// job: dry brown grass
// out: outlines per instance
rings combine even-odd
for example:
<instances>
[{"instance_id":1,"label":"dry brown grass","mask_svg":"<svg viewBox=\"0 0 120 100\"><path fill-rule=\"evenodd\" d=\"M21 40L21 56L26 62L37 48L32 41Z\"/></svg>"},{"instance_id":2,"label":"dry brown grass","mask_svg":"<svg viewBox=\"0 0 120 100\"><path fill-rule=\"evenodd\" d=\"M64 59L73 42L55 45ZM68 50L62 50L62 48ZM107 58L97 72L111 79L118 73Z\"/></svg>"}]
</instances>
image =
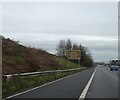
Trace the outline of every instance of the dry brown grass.
<instances>
[{"instance_id":1,"label":"dry brown grass","mask_svg":"<svg viewBox=\"0 0 120 100\"><path fill-rule=\"evenodd\" d=\"M9 39L4 39L3 37L2 42L2 51L3 49L2 62L3 62L2 69L3 74L17 73L26 72L37 71L48 70L52 70L61 69L72 68L68 65L72 65L75 69L76 65L69 61L67 63L67 59L65 62L64 59L59 58L54 55L50 54L44 50L32 48L30 47L26 47L21 45L17 42L13 41Z\"/></svg>"},{"instance_id":2,"label":"dry brown grass","mask_svg":"<svg viewBox=\"0 0 120 100\"><path fill-rule=\"evenodd\" d=\"M58 62L56 61L55 60L50 54L42 50L38 50L34 48L26 47L18 44L17 42L9 40L10 39L3 39L2 43L4 44L2 44L3 48L2 46L3 52L3 74L16 73L22 72L37 71L39 68L39 70L43 70L47 68L42 68L45 67L52 66L52 68L48 68L50 69L54 69L53 67L54 67L57 66Z\"/></svg>"}]
</instances>

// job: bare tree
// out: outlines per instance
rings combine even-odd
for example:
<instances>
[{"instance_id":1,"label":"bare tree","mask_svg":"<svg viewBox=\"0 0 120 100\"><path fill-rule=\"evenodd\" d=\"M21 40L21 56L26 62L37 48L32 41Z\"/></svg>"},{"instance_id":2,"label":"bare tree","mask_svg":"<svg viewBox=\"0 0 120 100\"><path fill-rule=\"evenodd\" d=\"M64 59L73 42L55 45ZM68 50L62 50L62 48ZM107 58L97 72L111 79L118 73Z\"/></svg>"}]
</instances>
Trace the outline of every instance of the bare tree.
<instances>
[{"instance_id":1,"label":"bare tree","mask_svg":"<svg viewBox=\"0 0 120 100\"><path fill-rule=\"evenodd\" d=\"M80 50L79 46L75 43L74 43L72 47L73 50Z\"/></svg>"},{"instance_id":2,"label":"bare tree","mask_svg":"<svg viewBox=\"0 0 120 100\"><path fill-rule=\"evenodd\" d=\"M72 42L69 38L66 42L66 50L71 50L72 48Z\"/></svg>"},{"instance_id":3,"label":"bare tree","mask_svg":"<svg viewBox=\"0 0 120 100\"><path fill-rule=\"evenodd\" d=\"M66 56L66 51L68 50L72 50L70 49L75 50L80 50L81 52L81 56L80 54L81 58L80 62L82 66L91 67L93 64L93 60L90 52L87 47L82 46L81 44L79 45L78 45L75 43L74 42L72 46L72 42L69 38L67 41L63 40L60 41L58 45L56 51L57 49L57 55L60 56Z\"/></svg>"},{"instance_id":4,"label":"bare tree","mask_svg":"<svg viewBox=\"0 0 120 100\"><path fill-rule=\"evenodd\" d=\"M56 48L57 52L57 55L60 56L65 56L66 54L66 45L65 40L61 40L58 45L57 50Z\"/></svg>"}]
</instances>

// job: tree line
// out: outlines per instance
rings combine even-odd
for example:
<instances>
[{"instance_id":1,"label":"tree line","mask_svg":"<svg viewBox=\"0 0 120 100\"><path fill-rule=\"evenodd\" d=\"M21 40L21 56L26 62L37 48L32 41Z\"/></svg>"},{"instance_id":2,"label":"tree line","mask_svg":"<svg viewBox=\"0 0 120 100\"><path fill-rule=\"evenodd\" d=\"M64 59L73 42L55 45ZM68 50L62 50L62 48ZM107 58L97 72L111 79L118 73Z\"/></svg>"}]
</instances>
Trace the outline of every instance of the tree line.
<instances>
[{"instance_id":1,"label":"tree line","mask_svg":"<svg viewBox=\"0 0 120 100\"><path fill-rule=\"evenodd\" d=\"M89 67L93 66L93 59L91 54L88 48L84 46L83 47L80 43L79 45L75 43L74 43L69 39L65 40L67 41L63 40L60 40L57 46L57 50L56 48L57 51L57 55L63 57L67 58L66 57L67 53L67 50L80 50L81 52L81 54L80 65L84 66ZM78 62L74 60L75 64L76 63Z\"/></svg>"}]
</instances>

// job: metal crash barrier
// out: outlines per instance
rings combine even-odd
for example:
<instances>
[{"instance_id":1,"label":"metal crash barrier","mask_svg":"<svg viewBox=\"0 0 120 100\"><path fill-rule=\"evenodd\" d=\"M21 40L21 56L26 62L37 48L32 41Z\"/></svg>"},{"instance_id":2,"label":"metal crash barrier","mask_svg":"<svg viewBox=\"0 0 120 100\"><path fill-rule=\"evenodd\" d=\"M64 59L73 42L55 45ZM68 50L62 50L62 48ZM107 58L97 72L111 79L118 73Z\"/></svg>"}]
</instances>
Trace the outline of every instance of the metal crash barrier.
<instances>
[{"instance_id":1,"label":"metal crash barrier","mask_svg":"<svg viewBox=\"0 0 120 100\"><path fill-rule=\"evenodd\" d=\"M5 82L9 82L14 80L14 78L24 76L36 76L42 74L46 74L44 73L48 74L46 73L52 73L63 72L72 71L80 69L84 69L84 67L82 68L76 68L72 69L60 70L55 70L47 71L35 72L23 73L17 74L3 75L2 76L2 81Z\"/></svg>"}]
</instances>

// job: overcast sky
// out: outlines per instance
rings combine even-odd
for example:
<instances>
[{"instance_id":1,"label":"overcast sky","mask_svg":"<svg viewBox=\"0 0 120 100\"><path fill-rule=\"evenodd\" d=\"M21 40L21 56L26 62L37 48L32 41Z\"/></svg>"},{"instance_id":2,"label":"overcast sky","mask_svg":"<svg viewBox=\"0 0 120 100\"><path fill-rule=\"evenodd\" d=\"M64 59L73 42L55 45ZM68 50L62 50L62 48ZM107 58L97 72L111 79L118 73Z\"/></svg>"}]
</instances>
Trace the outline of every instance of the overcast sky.
<instances>
[{"instance_id":1,"label":"overcast sky","mask_svg":"<svg viewBox=\"0 0 120 100\"><path fill-rule=\"evenodd\" d=\"M2 6L2 35L8 38L8 37L13 39L15 40L19 40L21 44L28 46L30 46L44 49L51 53L55 54L56 52L56 47L58 43L61 39L70 39L74 42L82 45L88 47L89 51L90 50L95 61L107 61L113 59L118 59L118 4L116 3L93 3L95 2L87 3L76 3L72 3L68 2L58 3L50 2L52 3L45 3L41 2L37 3L28 3L22 2L24 3L17 3L13 2L15 3L3 3Z\"/></svg>"}]
</instances>

